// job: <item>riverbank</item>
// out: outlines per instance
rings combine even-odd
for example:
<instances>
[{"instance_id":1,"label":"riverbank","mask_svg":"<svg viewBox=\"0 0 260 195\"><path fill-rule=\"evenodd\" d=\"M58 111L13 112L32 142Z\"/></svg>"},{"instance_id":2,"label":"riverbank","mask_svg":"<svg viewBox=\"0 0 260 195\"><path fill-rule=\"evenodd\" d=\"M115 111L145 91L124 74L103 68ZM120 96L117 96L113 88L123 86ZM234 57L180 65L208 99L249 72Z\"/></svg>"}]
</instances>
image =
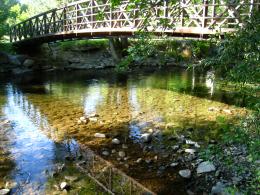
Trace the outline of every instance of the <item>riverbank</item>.
<instances>
[{"instance_id":1,"label":"riverbank","mask_svg":"<svg viewBox=\"0 0 260 195\"><path fill-rule=\"evenodd\" d=\"M114 68L115 71L124 72L130 71L133 69L150 67L157 68L175 66L186 67L190 64L195 63L206 56L211 52L211 44L206 41L182 40L169 40L165 39L159 40L146 40L142 44L142 40L130 39L128 48L124 53L123 58L119 62L113 59L109 46L109 40L82 40L62 42L50 44L44 44L38 47L33 48L26 48L20 49L20 54L14 54L17 52L8 44L1 44L2 51L0 54L0 72L7 73L20 74L33 71L67 70L78 70L97 69ZM141 48L145 45L145 48Z\"/></svg>"}]
</instances>

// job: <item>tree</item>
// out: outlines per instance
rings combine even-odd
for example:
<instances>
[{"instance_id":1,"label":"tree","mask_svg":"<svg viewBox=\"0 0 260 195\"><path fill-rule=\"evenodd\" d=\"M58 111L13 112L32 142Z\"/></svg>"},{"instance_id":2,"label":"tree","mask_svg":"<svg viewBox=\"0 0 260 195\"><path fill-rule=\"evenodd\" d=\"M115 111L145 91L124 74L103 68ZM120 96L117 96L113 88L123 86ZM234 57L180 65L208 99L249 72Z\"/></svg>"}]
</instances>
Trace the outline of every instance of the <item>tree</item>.
<instances>
[{"instance_id":1,"label":"tree","mask_svg":"<svg viewBox=\"0 0 260 195\"><path fill-rule=\"evenodd\" d=\"M0 0L0 41L3 37L3 36L8 34L8 32L9 26L17 22L17 18L20 18L20 20L23 20L25 16L24 17L23 13L26 8L26 7L21 6L21 4L16 0Z\"/></svg>"}]
</instances>

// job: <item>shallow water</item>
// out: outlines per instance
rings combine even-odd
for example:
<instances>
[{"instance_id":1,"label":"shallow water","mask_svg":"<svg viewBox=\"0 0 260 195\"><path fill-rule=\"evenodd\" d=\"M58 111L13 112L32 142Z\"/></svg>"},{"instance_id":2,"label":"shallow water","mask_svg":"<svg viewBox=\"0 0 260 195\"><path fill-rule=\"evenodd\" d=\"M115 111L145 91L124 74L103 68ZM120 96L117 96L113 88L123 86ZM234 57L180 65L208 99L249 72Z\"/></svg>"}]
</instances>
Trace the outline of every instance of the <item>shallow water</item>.
<instances>
[{"instance_id":1,"label":"shallow water","mask_svg":"<svg viewBox=\"0 0 260 195\"><path fill-rule=\"evenodd\" d=\"M101 156L104 150L111 152L115 149L115 153L103 157L121 170L157 193L166 194L185 194L185 181L178 174L178 170L184 167L184 164L174 169L168 166L172 163L180 156L169 147L179 142L168 140L170 136L184 136L197 142L202 146L212 139L217 139L220 132L215 118L223 116L229 121L234 123L238 117L245 115L248 111L244 108L235 106L242 102L235 92L220 90L217 84L218 80L213 73L209 72L204 74L180 69L171 69L166 71L141 71L132 73L127 76L115 74L110 71L91 72L87 71L69 72L53 72L41 74L27 75L15 78L2 78L0 86L1 128L1 147L6 152L0 156L0 169L1 173L0 190L4 185L6 181L12 181L18 183L11 193L27 193L44 194L49 177L47 173L52 171L58 163L62 162L68 153L77 153L79 146L87 146ZM91 121L86 124L79 121L80 117L93 113L97 113L96 121ZM142 142L141 134L151 131L155 134L151 143L147 144ZM95 133L105 133L109 138L102 139L93 137ZM111 140L115 136L121 141L120 145L112 145ZM127 159L119 159L118 151L125 151ZM152 163L135 163L138 158L146 160L152 160ZM122 148L122 142L128 148ZM9 122L4 124L5 119Z\"/></svg>"}]
</instances>

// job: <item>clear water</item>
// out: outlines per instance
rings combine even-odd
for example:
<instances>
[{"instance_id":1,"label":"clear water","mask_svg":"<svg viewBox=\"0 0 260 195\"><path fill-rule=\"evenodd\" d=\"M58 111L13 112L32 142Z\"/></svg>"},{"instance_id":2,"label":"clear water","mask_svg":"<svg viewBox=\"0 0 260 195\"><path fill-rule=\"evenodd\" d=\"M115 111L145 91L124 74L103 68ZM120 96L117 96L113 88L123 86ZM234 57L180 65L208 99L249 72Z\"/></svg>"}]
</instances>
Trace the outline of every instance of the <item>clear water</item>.
<instances>
[{"instance_id":1,"label":"clear water","mask_svg":"<svg viewBox=\"0 0 260 195\"><path fill-rule=\"evenodd\" d=\"M204 74L180 69L169 69L162 71L144 71L134 72L127 75L116 74L109 70L103 71L54 72L28 75L0 79L0 110L1 117L0 136L2 153L0 157L0 187L4 187L5 181L14 181L18 184L12 192L17 194L21 193L44 194L49 178L48 172L54 169L57 164L63 161L65 156L71 152L75 154L80 146L87 146L101 156L102 151L116 149L116 153L103 157L124 172L154 191L162 194L169 193L185 194L185 181L178 176L178 170L184 167L168 168L158 174L161 166L166 167L178 157L169 148L177 143L168 140L169 136L178 136L183 135L204 145L211 139L217 139L219 132L216 117L223 116L231 122L235 123L236 119L244 115L248 112L245 108L234 106L244 102L235 91L225 91L217 86L218 80L213 73L209 72ZM150 144L144 144L141 139L141 135L150 129L156 131L157 135ZM91 114L98 113L97 122L90 122L86 124L79 124L80 117ZM129 147L122 149L121 145L117 146L111 144L112 137L116 137L123 143ZM119 150L125 150L128 160L119 160L117 155ZM156 159L151 163L135 164L138 158L147 159ZM94 133L105 133L109 138L103 139L95 138ZM144 151L144 145L153 148L148 152ZM193 131L186 131L192 127ZM10 122L4 125L5 120ZM166 160L163 155L167 156Z\"/></svg>"}]
</instances>

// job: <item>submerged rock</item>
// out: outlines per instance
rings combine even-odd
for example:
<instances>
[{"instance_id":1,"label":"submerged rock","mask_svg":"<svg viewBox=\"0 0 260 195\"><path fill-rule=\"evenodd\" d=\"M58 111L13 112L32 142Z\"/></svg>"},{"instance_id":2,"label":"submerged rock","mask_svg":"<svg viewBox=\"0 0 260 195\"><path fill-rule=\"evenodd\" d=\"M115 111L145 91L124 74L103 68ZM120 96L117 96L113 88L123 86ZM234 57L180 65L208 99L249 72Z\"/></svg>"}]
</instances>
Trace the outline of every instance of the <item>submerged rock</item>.
<instances>
[{"instance_id":1,"label":"submerged rock","mask_svg":"<svg viewBox=\"0 0 260 195\"><path fill-rule=\"evenodd\" d=\"M216 169L214 165L210 162L209 161L205 161L201 163L200 163L198 167L197 168L197 174L205 173L215 171Z\"/></svg>"},{"instance_id":2,"label":"submerged rock","mask_svg":"<svg viewBox=\"0 0 260 195\"><path fill-rule=\"evenodd\" d=\"M184 178L188 178L187 179L191 177L191 171L188 169L184 169L186 170L181 170L179 171L179 175Z\"/></svg>"},{"instance_id":3,"label":"submerged rock","mask_svg":"<svg viewBox=\"0 0 260 195\"><path fill-rule=\"evenodd\" d=\"M114 138L113 140L112 138L112 143L116 145L119 145L120 144L120 140L116 138Z\"/></svg>"},{"instance_id":4,"label":"submerged rock","mask_svg":"<svg viewBox=\"0 0 260 195\"><path fill-rule=\"evenodd\" d=\"M62 182L60 185L60 189L63 190L68 189L69 186L68 185L66 182Z\"/></svg>"},{"instance_id":5,"label":"submerged rock","mask_svg":"<svg viewBox=\"0 0 260 195\"><path fill-rule=\"evenodd\" d=\"M107 151L103 151L102 154L104 156L109 156L110 153Z\"/></svg>"},{"instance_id":6,"label":"submerged rock","mask_svg":"<svg viewBox=\"0 0 260 195\"><path fill-rule=\"evenodd\" d=\"M122 158L124 158L126 155L127 154L123 151L119 151L118 155Z\"/></svg>"},{"instance_id":7,"label":"submerged rock","mask_svg":"<svg viewBox=\"0 0 260 195\"><path fill-rule=\"evenodd\" d=\"M95 133L95 137L98 138L106 138L106 135L101 133Z\"/></svg>"},{"instance_id":8,"label":"submerged rock","mask_svg":"<svg viewBox=\"0 0 260 195\"><path fill-rule=\"evenodd\" d=\"M142 158L138 158L136 161L136 163L140 163L144 160Z\"/></svg>"},{"instance_id":9,"label":"submerged rock","mask_svg":"<svg viewBox=\"0 0 260 195\"><path fill-rule=\"evenodd\" d=\"M148 133L145 133L141 135L141 139L142 139L144 143L148 143L152 141L152 135Z\"/></svg>"},{"instance_id":10,"label":"submerged rock","mask_svg":"<svg viewBox=\"0 0 260 195\"><path fill-rule=\"evenodd\" d=\"M179 165L179 163L178 162L174 162L170 164L171 167L175 167Z\"/></svg>"}]
</instances>

